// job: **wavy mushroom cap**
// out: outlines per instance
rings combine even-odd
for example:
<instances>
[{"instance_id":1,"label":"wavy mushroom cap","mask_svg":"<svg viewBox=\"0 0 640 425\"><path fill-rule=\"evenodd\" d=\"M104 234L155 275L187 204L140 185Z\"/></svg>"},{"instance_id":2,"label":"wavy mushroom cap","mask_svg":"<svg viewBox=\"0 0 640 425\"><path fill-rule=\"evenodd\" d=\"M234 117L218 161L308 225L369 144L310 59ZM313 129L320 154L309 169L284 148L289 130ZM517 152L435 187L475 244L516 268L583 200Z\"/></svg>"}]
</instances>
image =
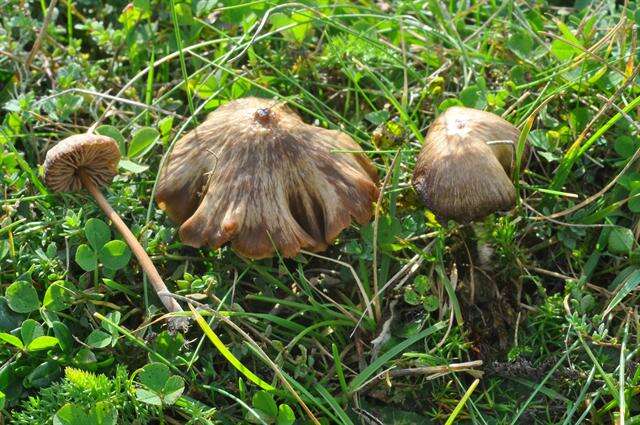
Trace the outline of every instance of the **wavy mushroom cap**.
<instances>
[{"instance_id":1,"label":"wavy mushroom cap","mask_svg":"<svg viewBox=\"0 0 640 425\"><path fill-rule=\"evenodd\" d=\"M178 141L161 173L156 198L159 205L175 223L181 224L179 235L185 244L195 247L208 246L215 249L230 241L234 250L244 256L257 259L272 256L275 248L286 257L294 256L302 249L317 251L325 249L351 221L352 216L360 225L370 221L372 203L378 196L376 171L357 143L343 133L306 124L284 104L270 100L250 97L229 102L210 114L205 121Z\"/></svg>"},{"instance_id":2,"label":"wavy mushroom cap","mask_svg":"<svg viewBox=\"0 0 640 425\"><path fill-rule=\"evenodd\" d=\"M120 159L120 153L116 141L109 137L90 134L79 134L66 138L57 144L47 152L44 164L44 177L46 185L55 192L74 191L80 190L83 186L79 176L81 170L92 179L95 184L99 187L109 184L117 173L118 164Z\"/></svg>"},{"instance_id":3,"label":"wavy mushroom cap","mask_svg":"<svg viewBox=\"0 0 640 425\"><path fill-rule=\"evenodd\" d=\"M426 136L424 145L418 157L412 183L425 204L439 219L446 220L452 219L458 222L465 223L483 218L496 211L509 210L515 205L516 193L510 177L513 168L515 144L519 136L519 130L508 122L495 114L465 107L453 107L448 109L432 123Z\"/></svg>"}]
</instances>

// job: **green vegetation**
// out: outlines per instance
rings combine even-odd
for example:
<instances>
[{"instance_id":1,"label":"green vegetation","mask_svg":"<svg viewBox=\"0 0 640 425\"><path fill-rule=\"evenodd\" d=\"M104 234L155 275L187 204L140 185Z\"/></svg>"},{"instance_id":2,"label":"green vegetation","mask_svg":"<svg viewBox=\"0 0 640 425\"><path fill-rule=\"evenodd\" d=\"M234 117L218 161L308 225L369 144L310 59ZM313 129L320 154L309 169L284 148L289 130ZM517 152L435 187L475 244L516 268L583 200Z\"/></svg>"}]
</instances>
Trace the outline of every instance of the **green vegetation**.
<instances>
[{"instance_id":1,"label":"green vegetation","mask_svg":"<svg viewBox=\"0 0 640 425\"><path fill-rule=\"evenodd\" d=\"M640 233L640 97L637 28L640 12L637 2L578 0L568 6L543 1L449 0L278 3L274 1L160 0L109 1L81 0L0 0L0 404L6 424L214 424L250 423L519 424L640 423L639 335ZM227 247L214 251L181 245L174 226L152 201L159 165L177 139L225 101L249 95L284 99L309 122L347 132L364 148L379 170L382 196L372 224L348 229L326 252L256 261L244 260ZM425 131L436 115L455 104L496 112L523 130L529 154L517 167L518 207L474 224L475 237L457 223L439 224L420 202L409 183ZM46 151L61 139L89 129L117 140L123 154L119 175L104 193L146 248L172 292L193 302L198 318L187 334L170 335L164 328L163 309L133 257L87 193L53 194L43 184L41 167ZM374 288L383 288L378 309L365 304L359 285L374 299Z\"/></svg>"}]
</instances>

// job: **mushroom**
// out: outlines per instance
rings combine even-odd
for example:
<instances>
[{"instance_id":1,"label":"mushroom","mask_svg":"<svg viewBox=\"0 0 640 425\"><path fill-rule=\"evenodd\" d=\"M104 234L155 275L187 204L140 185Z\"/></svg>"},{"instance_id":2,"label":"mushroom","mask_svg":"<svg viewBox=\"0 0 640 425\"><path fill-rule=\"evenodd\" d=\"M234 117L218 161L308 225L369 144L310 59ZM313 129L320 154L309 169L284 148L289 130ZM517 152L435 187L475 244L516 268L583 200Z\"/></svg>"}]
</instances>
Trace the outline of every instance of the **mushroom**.
<instances>
[{"instance_id":1,"label":"mushroom","mask_svg":"<svg viewBox=\"0 0 640 425\"><path fill-rule=\"evenodd\" d=\"M413 177L413 185L426 205L439 219L446 221L450 219L462 223L466 223L483 218L496 211L509 210L515 205L516 193L510 177L514 167L515 145L519 136L519 130L507 121L492 113L464 107L450 107L432 123L427 133L424 145L418 157Z\"/></svg>"},{"instance_id":2,"label":"mushroom","mask_svg":"<svg viewBox=\"0 0 640 425\"><path fill-rule=\"evenodd\" d=\"M182 308L171 295L155 267L144 249L124 222L101 192L99 188L110 183L116 174L120 156L119 148L115 140L105 136L88 134L80 134L66 138L47 152L44 164L44 176L46 185L55 192L77 191L84 188L91 194L99 206L130 247L159 297L169 312L183 312ZM185 329L188 318L175 317L169 322L171 329Z\"/></svg>"},{"instance_id":3,"label":"mushroom","mask_svg":"<svg viewBox=\"0 0 640 425\"><path fill-rule=\"evenodd\" d=\"M207 246L216 249L229 241L236 252L245 257L257 259L273 256L275 249L286 257L294 257L300 250L323 251L353 219L362 225L370 220L372 203L378 195L376 170L357 144L347 134L306 124L282 102L254 97L248 97L229 102L210 114L204 122L177 142L160 174L156 200L172 221L180 224L179 234L183 243L195 247Z\"/></svg>"},{"instance_id":4,"label":"mushroom","mask_svg":"<svg viewBox=\"0 0 640 425\"><path fill-rule=\"evenodd\" d=\"M452 220L464 224L459 229L464 244L467 248L470 270L469 300L473 304L475 296L474 257L478 257L479 247L474 243L467 245L475 236L474 227L466 224L483 218L496 211L509 210L515 205L516 191L510 177L513 171L515 155L515 144L519 137L519 130L507 121L492 113L464 107L450 107L432 123L427 133L424 145L418 157L413 177L413 186L429 209L442 221Z\"/></svg>"}]
</instances>

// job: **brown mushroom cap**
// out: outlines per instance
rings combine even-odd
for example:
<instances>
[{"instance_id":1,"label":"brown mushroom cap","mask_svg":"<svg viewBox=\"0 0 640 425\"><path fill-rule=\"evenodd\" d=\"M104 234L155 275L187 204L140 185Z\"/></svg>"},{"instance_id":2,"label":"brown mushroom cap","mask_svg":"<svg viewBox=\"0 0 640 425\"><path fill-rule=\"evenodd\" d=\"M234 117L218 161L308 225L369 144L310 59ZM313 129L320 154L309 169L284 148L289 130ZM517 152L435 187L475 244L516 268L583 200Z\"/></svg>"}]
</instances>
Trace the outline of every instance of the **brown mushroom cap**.
<instances>
[{"instance_id":1,"label":"brown mushroom cap","mask_svg":"<svg viewBox=\"0 0 640 425\"><path fill-rule=\"evenodd\" d=\"M316 251L324 249L354 219L362 225L370 220L372 203L378 196L376 171L359 146L347 134L306 124L284 104L271 100L250 97L229 102L210 114L205 121L178 141L161 173L156 198L159 205L175 223L181 224L179 235L184 244L196 247L208 246L215 249L229 241L236 252L251 259L273 256L274 248L287 257L295 256L301 249Z\"/></svg>"},{"instance_id":2,"label":"brown mushroom cap","mask_svg":"<svg viewBox=\"0 0 640 425\"><path fill-rule=\"evenodd\" d=\"M116 141L106 136L89 134L79 134L64 139L47 152L44 164L44 176L46 185L55 192L72 191L79 191L83 186L79 176L79 171L82 170L99 187L109 184L116 175L120 154Z\"/></svg>"},{"instance_id":3,"label":"brown mushroom cap","mask_svg":"<svg viewBox=\"0 0 640 425\"><path fill-rule=\"evenodd\" d=\"M439 219L446 220L451 219L463 223L483 218L496 211L511 209L515 205L516 193L510 177L514 161L514 148L519 136L519 130L507 121L492 113L463 107L450 107L430 125L424 145L418 157L413 178L413 184L425 204Z\"/></svg>"}]
</instances>

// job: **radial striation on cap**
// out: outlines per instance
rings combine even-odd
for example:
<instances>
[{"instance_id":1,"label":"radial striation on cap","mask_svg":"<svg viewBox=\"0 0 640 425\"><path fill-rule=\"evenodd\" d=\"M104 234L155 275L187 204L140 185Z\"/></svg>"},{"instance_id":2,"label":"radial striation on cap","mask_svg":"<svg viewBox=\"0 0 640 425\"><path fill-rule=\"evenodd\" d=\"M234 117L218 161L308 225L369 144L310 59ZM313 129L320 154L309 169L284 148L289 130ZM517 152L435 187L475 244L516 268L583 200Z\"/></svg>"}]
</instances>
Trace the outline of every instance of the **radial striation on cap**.
<instances>
[{"instance_id":1,"label":"radial striation on cap","mask_svg":"<svg viewBox=\"0 0 640 425\"><path fill-rule=\"evenodd\" d=\"M513 168L515 147L519 134L519 130L502 118L492 113L461 107L453 107L448 109L432 123L425 138L425 142L417 160L413 178L413 185L425 204L438 218L446 221L451 219L461 223L465 223L484 218L491 213L510 209L515 205L516 193L510 177Z\"/></svg>"},{"instance_id":2,"label":"radial striation on cap","mask_svg":"<svg viewBox=\"0 0 640 425\"><path fill-rule=\"evenodd\" d=\"M99 187L109 184L116 175L120 154L116 141L111 138L101 135L82 134L69 137L63 140L47 152L44 164L44 176L46 185L55 192L74 191L80 190L83 186L79 175L81 171L86 175Z\"/></svg>"},{"instance_id":3,"label":"radial striation on cap","mask_svg":"<svg viewBox=\"0 0 640 425\"><path fill-rule=\"evenodd\" d=\"M228 241L240 255L252 258L262 258L274 255L276 250L286 257L294 256L302 249L317 251L324 250L353 219L362 225L370 220L373 203L378 195L376 170L357 143L346 134L306 124L296 114L283 104L272 100L250 97L229 102L210 114L206 121L178 141L160 175L156 199L159 205L173 221L181 225L179 235L183 243L196 247L208 246L216 249Z\"/></svg>"}]
</instances>

